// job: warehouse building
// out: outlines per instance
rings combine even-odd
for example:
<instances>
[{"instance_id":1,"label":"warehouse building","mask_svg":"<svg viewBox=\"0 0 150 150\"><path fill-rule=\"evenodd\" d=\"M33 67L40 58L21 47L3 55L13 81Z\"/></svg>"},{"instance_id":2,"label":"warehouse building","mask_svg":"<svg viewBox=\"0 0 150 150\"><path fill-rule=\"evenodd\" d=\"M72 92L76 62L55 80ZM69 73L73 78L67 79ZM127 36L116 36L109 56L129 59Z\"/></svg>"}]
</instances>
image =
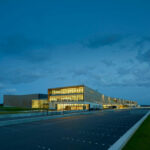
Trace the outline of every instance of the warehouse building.
<instances>
[{"instance_id":1,"label":"warehouse building","mask_svg":"<svg viewBox=\"0 0 150 150\"><path fill-rule=\"evenodd\" d=\"M115 98L110 97L100 93L86 86L82 85L79 85L77 86L62 87L58 88L48 89L48 99L49 109L60 110L75 110L92 109L111 108L124 108L132 106L136 106L137 104L135 101L123 100Z\"/></svg>"},{"instance_id":2,"label":"warehouse building","mask_svg":"<svg viewBox=\"0 0 150 150\"><path fill-rule=\"evenodd\" d=\"M137 106L137 102L129 100L125 100L123 99L110 97L103 94L86 86L82 85L76 85L78 86L73 86L54 88L48 89L48 95L46 94L41 94L21 95L5 95L4 98L4 105L7 106L25 107L32 108L47 108L51 110L90 110L94 109L111 108L118 108L135 107Z\"/></svg>"},{"instance_id":3,"label":"warehouse building","mask_svg":"<svg viewBox=\"0 0 150 150\"><path fill-rule=\"evenodd\" d=\"M25 108L32 108L32 101L35 99L39 101L37 102L41 104L41 106L46 102L47 102L48 95L46 94L29 94L27 95L4 95L4 106L20 107Z\"/></svg>"}]
</instances>

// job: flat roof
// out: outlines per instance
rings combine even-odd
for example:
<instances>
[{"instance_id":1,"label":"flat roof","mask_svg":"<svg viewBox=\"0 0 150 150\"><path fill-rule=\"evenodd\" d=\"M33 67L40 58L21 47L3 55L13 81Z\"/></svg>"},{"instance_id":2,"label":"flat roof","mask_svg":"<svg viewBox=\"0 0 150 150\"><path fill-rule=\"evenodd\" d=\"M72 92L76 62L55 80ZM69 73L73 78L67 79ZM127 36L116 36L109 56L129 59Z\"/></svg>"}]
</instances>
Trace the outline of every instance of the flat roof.
<instances>
[{"instance_id":1,"label":"flat roof","mask_svg":"<svg viewBox=\"0 0 150 150\"><path fill-rule=\"evenodd\" d=\"M5 94L2 96L25 96L38 95L49 95L47 94L38 93L35 93L31 94Z\"/></svg>"},{"instance_id":2,"label":"flat roof","mask_svg":"<svg viewBox=\"0 0 150 150\"><path fill-rule=\"evenodd\" d=\"M48 90L61 89L67 88L80 87L85 87L85 85L76 85L72 86L68 86L62 87L50 88Z\"/></svg>"}]
</instances>

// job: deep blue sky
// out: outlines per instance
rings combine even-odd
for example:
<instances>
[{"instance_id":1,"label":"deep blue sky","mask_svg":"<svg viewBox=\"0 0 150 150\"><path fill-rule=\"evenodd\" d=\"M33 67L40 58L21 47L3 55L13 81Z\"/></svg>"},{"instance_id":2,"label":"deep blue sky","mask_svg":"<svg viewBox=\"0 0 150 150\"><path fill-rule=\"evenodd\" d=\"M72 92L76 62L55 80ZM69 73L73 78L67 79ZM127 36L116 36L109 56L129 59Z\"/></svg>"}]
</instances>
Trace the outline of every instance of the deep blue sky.
<instances>
[{"instance_id":1,"label":"deep blue sky","mask_svg":"<svg viewBox=\"0 0 150 150\"><path fill-rule=\"evenodd\" d=\"M137 100L141 104L150 104L150 27L150 1L148 0L64 0L0 0L0 101L1 103L3 94L17 94L40 93L47 93L47 89L59 86L64 86L82 84L89 86L108 96L117 97L133 100Z\"/></svg>"}]
</instances>

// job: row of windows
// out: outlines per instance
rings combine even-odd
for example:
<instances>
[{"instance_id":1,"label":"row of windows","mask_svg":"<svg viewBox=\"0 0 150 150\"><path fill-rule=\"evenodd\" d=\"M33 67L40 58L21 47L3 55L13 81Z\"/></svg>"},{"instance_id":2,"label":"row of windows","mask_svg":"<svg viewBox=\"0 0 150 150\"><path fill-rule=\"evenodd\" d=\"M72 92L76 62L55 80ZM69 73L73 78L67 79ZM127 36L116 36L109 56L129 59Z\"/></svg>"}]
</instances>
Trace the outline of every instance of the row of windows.
<instances>
[{"instance_id":1,"label":"row of windows","mask_svg":"<svg viewBox=\"0 0 150 150\"><path fill-rule=\"evenodd\" d=\"M57 104L57 110L78 110L89 109L89 104Z\"/></svg>"},{"instance_id":2,"label":"row of windows","mask_svg":"<svg viewBox=\"0 0 150 150\"><path fill-rule=\"evenodd\" d=\"M83 87L73 87L75 88L70 88L56 89L52 90L50 94L64 94L77 93L83 93Z\"/></svg>"},{"instance_id":3,"label":"row of windows","mask_svg":"<svg viewBox=\"0 0 150 150\"><path fill-rule=\"evenodd\" d=\"M83 94L79 94L81 95L68 95L54 96L50 96L50 99L48 100L53 101L64 101L62 100L69 101L74 101L83 100Z\"/></svg>"}]
</instances>

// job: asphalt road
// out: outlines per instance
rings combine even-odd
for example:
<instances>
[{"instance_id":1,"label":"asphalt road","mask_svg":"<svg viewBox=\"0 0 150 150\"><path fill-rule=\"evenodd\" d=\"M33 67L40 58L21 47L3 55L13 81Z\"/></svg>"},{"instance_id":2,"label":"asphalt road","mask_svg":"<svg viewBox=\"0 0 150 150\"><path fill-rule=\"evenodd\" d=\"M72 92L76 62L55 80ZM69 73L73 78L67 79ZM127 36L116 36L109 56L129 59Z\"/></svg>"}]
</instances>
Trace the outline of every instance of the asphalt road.
<instances>
[{"instance_id":1,"label":"asphalt road","mask_svg":"<svg viewBox=\"0 0 150 150\"><path fill-rule=\"evenodd\" d=\"M117 140L132 126L145 114L143 113L137 113L132 110L132 112L123 110L125 111L119 111L101 112L93 113L86 115L81 115L61 118L35 122L16 125L6 126L0 128L0 150L98 150L96 149L102 150L106 150Z\"/></svg>"}]
</instances>

